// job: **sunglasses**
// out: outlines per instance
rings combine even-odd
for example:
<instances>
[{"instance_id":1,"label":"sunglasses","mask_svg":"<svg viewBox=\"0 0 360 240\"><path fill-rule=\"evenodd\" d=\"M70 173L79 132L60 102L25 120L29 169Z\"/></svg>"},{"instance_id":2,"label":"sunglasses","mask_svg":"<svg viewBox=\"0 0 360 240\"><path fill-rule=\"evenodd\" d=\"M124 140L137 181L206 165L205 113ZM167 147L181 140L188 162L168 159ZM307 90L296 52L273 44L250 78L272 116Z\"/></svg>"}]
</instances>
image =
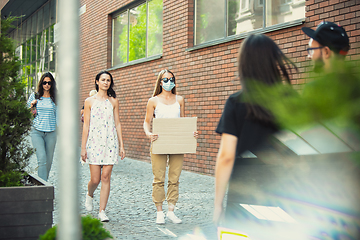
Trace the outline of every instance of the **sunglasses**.
<instances>
[{"instance_id":1,"label":"sunglasses","mask_svg":"<svg viewBox=\"0 0 360 240\"><path fill-rule=\"evenodd\" d=\"M42 84L43 85L45 86L47 83L50 87L52 84L52 82L50 81L43 81Z\"/></svg>"},{"instance_id":2,"label":"sunglasses","mask_svg":"<svg viewBox=\"0 0 360 240\"><path fill-rule=\"evenodd\" d=\"M162 78L162 80L165 84L166 83L170 80L170 82L174 83L175 82L175 78L173 77L169 78Z\"/></svg>"}]
</instances>

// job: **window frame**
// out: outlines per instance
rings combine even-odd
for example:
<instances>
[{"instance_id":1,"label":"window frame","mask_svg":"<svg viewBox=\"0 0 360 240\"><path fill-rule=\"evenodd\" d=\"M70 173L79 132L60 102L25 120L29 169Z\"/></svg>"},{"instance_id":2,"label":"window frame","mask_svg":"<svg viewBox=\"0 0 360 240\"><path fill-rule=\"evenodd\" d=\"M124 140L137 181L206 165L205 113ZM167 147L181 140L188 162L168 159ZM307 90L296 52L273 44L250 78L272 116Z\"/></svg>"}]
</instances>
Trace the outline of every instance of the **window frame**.
<instances>
[{"instance_id":1,"label":"window frame","mask_svg":"<svg viewBox=\"0 0 360 240\"><path fill-rule=\"evenodd\" d=\"M111 51L110 68L107 70L112 70L129 66L158 59L162 57L163 52L148 57L148 51L149 17L149 3L153 0L139 0L130 3L111 13L109 15L111 19ZM129 61L130 35L130 11L135 8L143 4L146 4L146 30L145 53L145 57ZM128 31L127 40L127 62L121 63L114 66L114 53L115 55L114 46L114 23L115 19L123 13L127 13L127 33Z\"/></svg>"},{"instance_id":2,"label":"window frame","mask_svg":"<svg viewBox=\"0 0 360 240\"><path fill-rule=\"evenodd\" d=\"M211 40L200 44L196 44L196 34L197 30L196 27L197 1L199 0L194 0L194 10L193 15L194 13L193 36L193 46L186 49L186 51L191 51L203 48L217 45L223 43L246 38L249 34L266 33L275 31L301 25L305 24L306 17L286 22L272 25L270 26L266 26L266 18L265 14L266 8L266 0L263 0L263 4L260 4L260 0L255 0L258 5L263 7L263 23L265 27L260 28L255 30L239 34L228 36L227 26L228 20L228 13L227 4L228 0L224 0L225 7L225 11L226 11L224 15L226 20L225 23L225 36L222 38ZM291 2L286 4L299 4L300 0L296 0Z\"/></svg>"}]
</instances>

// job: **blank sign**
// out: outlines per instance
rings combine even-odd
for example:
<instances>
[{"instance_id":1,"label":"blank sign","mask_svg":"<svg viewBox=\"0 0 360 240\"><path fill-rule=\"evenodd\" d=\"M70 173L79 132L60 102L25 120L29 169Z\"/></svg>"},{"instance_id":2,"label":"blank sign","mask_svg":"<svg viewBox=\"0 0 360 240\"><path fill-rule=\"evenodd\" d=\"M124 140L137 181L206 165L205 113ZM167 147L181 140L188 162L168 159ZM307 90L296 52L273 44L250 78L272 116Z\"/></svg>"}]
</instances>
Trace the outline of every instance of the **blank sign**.
<instances>
[{"instance_id":1,"label":"blank sign","mask_svg":"<svg viewBox=\"0 0 360 240\"><path fill-rule=\"evenodd\" d=\"M157 140L152 143L152 154L175 154L196 153L197 140L194 136L194 133L197 129L197 117L184 117L180 118L153 118L153 133L159 135Z\"/></svg>"}]
</instances>

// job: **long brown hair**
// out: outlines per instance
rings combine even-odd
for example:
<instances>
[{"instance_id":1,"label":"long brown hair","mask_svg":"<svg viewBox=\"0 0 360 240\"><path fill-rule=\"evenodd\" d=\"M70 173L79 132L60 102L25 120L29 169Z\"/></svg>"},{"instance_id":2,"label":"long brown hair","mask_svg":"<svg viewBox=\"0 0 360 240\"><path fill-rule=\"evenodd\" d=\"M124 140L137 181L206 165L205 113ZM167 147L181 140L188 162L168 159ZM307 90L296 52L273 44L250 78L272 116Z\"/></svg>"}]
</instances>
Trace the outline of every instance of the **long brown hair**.
<instances>
[{"instance_id":1,"label":"long brown hair","mask_svg":"<svg viewBox=\"0 0 360 240\"><path fill-rule=\"evenodd\" d=\"M45 78L48 77L50 78L51 82L50 93L50 97L55 104L56 104L56 94L57 90L56 88L56 84L55 80L53 76L50 72L45 72L41 77L39 83L38 81L37 92L35 95L37 99L41 99L39 98L42 97L44 93L43 85L42 84Z\"/></svg>"},{"instance_id":2,"label":"long brown hair","mask_svg":"<svg viewBox=\"0 0 360 240\"><path fill-rule=\"evenodd\" d=\"M160 71L158 75L154 90L153 95L151 96L155 97L155 96L160 94L162 92L162 88L160 84L161 82L162 76L166 73L171 73L175 80L175 77L173 73L169 70L167 69L163 69L165 70ZM173 82L175 83L175 87L171 90L172 93L176 95L176 80Z\"/></svg>"}]
</instances>

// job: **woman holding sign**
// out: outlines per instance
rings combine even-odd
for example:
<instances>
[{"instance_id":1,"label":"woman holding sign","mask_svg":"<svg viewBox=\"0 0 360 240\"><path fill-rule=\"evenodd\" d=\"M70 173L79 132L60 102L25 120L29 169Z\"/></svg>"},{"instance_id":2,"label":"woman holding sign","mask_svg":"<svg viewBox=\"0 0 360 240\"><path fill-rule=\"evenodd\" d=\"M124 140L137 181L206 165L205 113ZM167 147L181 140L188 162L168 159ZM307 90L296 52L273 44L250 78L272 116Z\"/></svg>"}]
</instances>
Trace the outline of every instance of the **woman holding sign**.
<instances>
[{"instance_id":1,"label":"woman holding sign","mask_svg":"<svg viewBox=\"0 0 360 240\"><path fill-rule=\"evenodd\" d=\"M180 223L183 221L174 214L174 208L179 196L179 178L182 170L184 154L153 154L151 151L151 157L152 169L154 177L152 196L154 202L157 209L157 215L156 224L165 224L165 216L162 209L162 205L165 198L165 192L164 185L166 169L167 159L169 157L168 185L166 198L168 205L168 210L166 217L174 223ZM183 97L176 95L175 76L171 71L164 69L158 75L153 94L153 96L148 100L146 114L143 127L146 135L152 142L156 141L158 138L158 134L153 134L150 130L150 124L153 117L158 118L175 118L184 117L185 109L185 102ZM198 138L198 131L194 132L194 137Z\"/></svg>"}]
</instances>

